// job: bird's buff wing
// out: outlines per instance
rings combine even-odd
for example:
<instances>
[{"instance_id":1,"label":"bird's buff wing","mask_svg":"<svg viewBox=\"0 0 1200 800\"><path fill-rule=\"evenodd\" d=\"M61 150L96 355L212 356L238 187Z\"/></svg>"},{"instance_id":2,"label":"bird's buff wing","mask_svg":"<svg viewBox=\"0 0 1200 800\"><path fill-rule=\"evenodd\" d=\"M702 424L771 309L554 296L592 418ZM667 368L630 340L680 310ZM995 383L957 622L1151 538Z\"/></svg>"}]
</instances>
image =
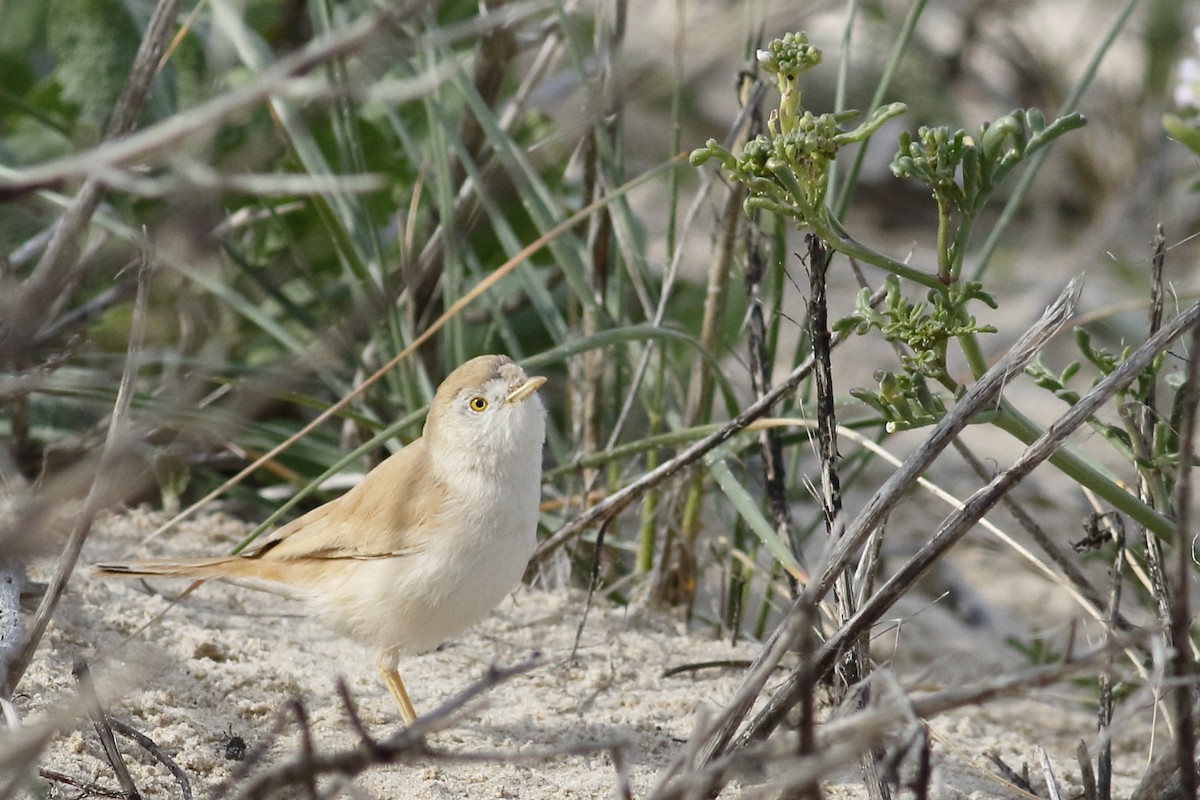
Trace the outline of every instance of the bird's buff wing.
<instances>
[{"instance_id":1,"label":"bird's buff wing","mask_svg":"<svg viewBox=\"0 0 1200 800\"><path fill-rule=\"evenodd\" d=\"M266 560L331 559L358 560L401 556L421 551L429 521L441 510L445 495L445 485L429 478L428 454L423 440L419 439L377 466L356 486L342 496L309 512L275 531L246 557ZM416 480L421 474L426 480Z\"/></svg>"}]
</instances>

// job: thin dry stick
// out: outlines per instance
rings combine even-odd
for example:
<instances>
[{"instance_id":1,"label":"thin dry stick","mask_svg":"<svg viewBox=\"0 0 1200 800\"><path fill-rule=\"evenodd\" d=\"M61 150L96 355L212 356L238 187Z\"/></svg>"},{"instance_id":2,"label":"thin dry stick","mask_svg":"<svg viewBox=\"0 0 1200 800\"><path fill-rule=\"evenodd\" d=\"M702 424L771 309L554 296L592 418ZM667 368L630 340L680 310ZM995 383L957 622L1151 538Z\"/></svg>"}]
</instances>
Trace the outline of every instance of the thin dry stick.
<instances>
[{"instance_id":1,"label":"thin dry stick","mask_svg":"<svg viewBox=\"0 0 1200 800\"><path fill-rule=\"evenodd\" d=\"M1147 571L1160 622L1164 631L1170 631L1171 605L1163 561L1162 544L1152 532L1143 527L1142 533ZM1155 428L1159 420L1157 405L1155 381L1150 381L1138 411L1138 422L1133 444L1139 457L1150 463L1154 449ZM1165 241L1161 224L1156 230L1155 253L1152 262L1150 305L1147 336L1153 335L1161 326L1164 302L1163 270L1165 263ZM1137 470L1137 488L1140 497L1147 503L1153 503L1155 498L1151 490L1151 476L1147 474L1148 467ZM1161 508L1162 513L1170 513L1170 508Z\"/></svg>"},{"instance_id":2,"label":"thin dry stick","mask_svg":"<svg viewBox=\"0 0 1200 800\"><path fill-rule=\"evenodd\" d=\"M315 752L307 709L299 699L292 699L288 705L296 720L301 742L300 751L300 761L307 764L315 762ZM317 780L319 773L314 771L309 773L301 775L299 782L310 800L318 800Z\"/></svg>"},{"instance_id":3,"label":"thin dry stick","mask_svg":"<svg viewBox=\"0 0 1200 800\"><path fill-rule=\"evenodd\" d=\"M1196 455L1197 415L1200 375L1200 325L1194 329L1191 339L1183 392L1183 423L1180 438L1180 456L1176 485L1176 572L1171 594L1171 614L1170 623L1172 650L1170 663L1175 685L1172 690L1176 712L1176 753L1184 797L1193 800L1197 797L1196 739L1194 701L1196 683L1190 635L1191 616L1189 606L1190 587L1193 577L1191 560L1194 534L1191 528L1192 499L1191 494L1191 479Z\"/></svg>"},{"instance_id":4,"label":"thin dry stick","mask_svg":"<svg viewBox=\"0 0 1200 800\"><path fill-rule=\"evenodd\" d=\"M114 489L113 478L115 467L125 448L120 444L125 436L134 387L139 368L143 342L151 270L144 257L138 269L138 288L131 320L128 348L122 375L102 452L86 498L76 520L29 629L29 635L22 651L9 665L6 684L15 688L29 665L69 580L96 515Z\"/></svg>"},{"instance_id":5,"label":"thin dry stick","mask_svg":"<svg viewBox=\"0 0 1200 800\"><path fill-rule=\"evenodd\" d=\"M122 735L133 740L168 770L176 780L179 785L183 800L192 800L193 796L189 779L185 771L150 738L126 723L118 719L106 716L106 720L113 730Z\"/></svg>"},{"instance_id":6,"label":"thin dry stick","mask_svg":"<svg viewBox=\"0 0 1200 800\"><path fill-rule=\"evenodd\" d=\"M698 350L693 358L684 411L685 425L695 425L712 419L714 373L702 360L702 352L715 353L720 349L718 340L721 323L730 294L730 281L739 233L744 227L745 216L742 205L746 192L741 184L727 185L727 193L713 238L717 240L708 268ZM703 472L696 470L670 496L678 510L678 522L667 525L656 543L660 554L652 563L651 592L653 596L665 599L680 567L673 566L671 556L678 550L694 551L700 526ZM740 75L738 87L739 119L730 133L734 149L738 149L762 127L761 111L762 86L749 71ZM756 224L747 225L747 282L749 286L758 249L753 238ZM740 589L735 578L732 582L732 600L727 617L740 615ZM683 235L673 244L672 263L679 258L692 218L690 208ZM658 501L653 497L647 510L646 524L656 524L649 514ZM719 173L706 175L705 192ZM752 376L752 385L759 397L763 391ZM694 573L685 579L685 583L696 583ZM661 315L665 307L660 298L657 315ZM693 558L683 562L694 572ZM629 396L625 407L631 407L633 396ZM730 625L736 637L737 622ZM700 209L699 203L694 202L691 209ZM616 442L615 430L609 444Z\"/></svg>"},{"instance_id":7,"label":"thin dry stick","mask_svg":"<svg viewBox=\"0 0 1200 800\"><path fill-rule=\"evenodd\" d=\"M80 691L89 706L89 713L92 718L95 730L124 795L131 800L138 800L140 795L125 763L124 758L117 747L109 721L101 705L86 661L80 658L72 670Z\"/></svg>"},{"instance_id":8,"label":"thin dry stick","mask_svg":"<svg viewBox=\"0 0 1200 800\"><path fill-rule=\"evenodd\" d=\"M1050 761L1049 756L1044 747L1035 744L1034 748L1038 755L1040 764L1042 768L1044 777L1046 782L1050 800L1062 800L1062 795Z\"/></svg>"},{"instance_id":9,"label":"thin dry stick","mask_svg":"<svg viewBox=\"0 0 1200 800\"><path fill-rule=\"evenodd\" d=\"M1080 781L1082 785L1083 800L1099 800L1098 790L1095 771L1091 762L1090 755L1086 742L1081 739L1076 749L1076 760L1080 770Z\"/></svg>"},{"instance_id":10,"label":"thin dry stick","mask_svg":"<svg viewBox=\"0 0 1200 800\"><path fill-rule=\"evenodd\" d=\"M713 371L704 363L703 354L719 352L719 333L729 294L729 284L739 232L743 226L744 214L742 207L744 192L740 183L730 187L721 213L719 239L708 267L704 305L697 350L693 358L685 403L684 418L686 426L694 426L711 420L713 401ZM658 547L660 556L654 559L651 583L653 595L664 599L672 582L670 556L675 548L684 548L693 551L700 528L701 497L704 473L695 469L686 481L681 481L676 497L683 497L678 522L664 526ZM744 141L745 133L741 133L737 141ZM658 520L651 520L646 524L659 524ZM747 260L752 261L752 255L748 253ZM695 574L688 576L695 582Z\"/></svg>"},{"instance_id":11,"label":"thin dry stick","mask_svg":"<svg viewBox=\"0 0 1200 800\"><path fill-rule=\"evenodd\" d=\"M704 352L713 353L718 352L721 326L729 295L729 280L732 269L739 232L743 226L744 213L742 207L745 193L740 183L730 187L720 217L719 239L708 267L704 305L698 341L699 347L693 358L685 405L684 420L689 427L711 420L713 400L713 371L707 368L703 358ZM695 471L685 487L687 497L680 529L689 547L693 546L699 528L700 504L692 502L700 492L703 474ZM750 274L753 257L751 249L747 256L747 282ZM675 526L668 526L666 536L672 536ZM745 140L742 134L737 140Z\"/></svg>"},{"instance_id":12,"label":"thin dry stick","mask_svg":"<svg viewBox=\"0 0 1200 800\"><path fill-rule=\"evenodd\" d=\"M348 685L344 677L339 675L336 680L335 687L351 726L358 736L361 743L365 746L373 749L378 746L377 740L368 732L364 723L363 723L356 704L350 694Z\"/></svg>"},{"instance_id":13,"label":"thin dry stick","mask_svg":"<svg viewBox=\"0 0 1200 800\"><path fill-rule=\"evenodd\" d=\"M472 82L482 101L489 108L495 109L511 65L519 52L512 24L498 24L487 30L476 42ZM475 114L469 112L464 114L459 127L459 136L466 158L476 160L483 151L486 140L486 134ZM497 12L506 4L508 0L485 0L480 7L480 17L486 17ZM467 177L467 171L461 162L455 164L452 185L460 185Z\"/></svg>"},{"instance_id":14,"label":"thin dry stick","mask_svg":"<svg viewBox=\"0 0 1200 800\"><path fill-rule=\"evenodd\" d=\"M51 782L65 784L81 790L81 797L90 797L94 796L120 798L126 798L127 794L123 790L106 787L99 784L46 768L38 768L39 776Z\"/></svg>"},{"instance_id":15,"label":"thin dry stick","mask_svg":"<svg viewBox=\"0 0 1200 800\"><path fill-rule=\"evenodd\" d=\"M814 667L814 658L816 650L816 638L814 629L817 624L816 609L811 606L806 606L801 609L800 620L801 639L798 644L800 662L797 671L801 686L800 693L800 716L798 724L798 755L802 757L814 755L817 751L815 732L817 726L816 711L816 698L817 682ZM798 796L818 799L822 797L821 785L816 781L799 787Z\"/></svg>"},{"instance_id":16,"label":"thin dry stick","mask_svg":"<svg viewBox=\"0 0 1200 800\"><path fill-rule=\"evenodd\" d=\"M1028 778L1028 770L1027 765L1023 764L1021 773L1017 772L1011 767L996 752L989 752L984 755L998 770L1003 781L1007 781L1017 790L1030 798L1035 798L1039 797Z\"/></svg>"},{"instance_id":17,"label":"thin dry stick","mask_svg":"<svg viewBox=\"0 0 1200 800\"><path fill-rule=\"evenodd\" d=\"M610 155L619 149L619 127L623 111L618 91L614 89L614 60L619 60L625 34L626 17L626 0L617 0L612 5L612 14L600 14L594 33L594 52L598 53L599 67L593 81L604 109L583 139L584 197L599 199L606 194L611 169ZM589 219L588 234L588 257L585 261L585 273L594 302L579 308L581 333L590 337L600 331L602 310L606 306L612 257L614 223L609 209L606 207ZM572 387L579 396L576 424L580 451L588 454L600 448L604 365L603 350L591 350L574 360ZM585 484L590 490L598 476L585 474ZM597 562L603 557L603 551L598 545L594 554Z\"/></svg>"},{"instance_id":18,"label":"thin dry stick","mask_svg":"<svg viewBox=\"0 0 1200 800\"><path fill-rule=\"evenodd\" d=\"M602 113L584 134L580 145L583 170L583 197L597 199L603 197L607 187L601 178L606 169L607 154L614 152L617 138L615 125L621 113L610 88L613 51L620 47L624 31L624 16L618 8L611 29L608 15L600 14L594 33L596 50L600 61L593 87L604 105ZM592 337L599 331L609 285L609 271L612 265L613 223L611 213L606 208L588 219L587 235L587 255L583 260L583 276L588 284L589 302L582 302L577 295L571 294L568 311L568 326L581 337ZM568 377L566 396L569 411L571 437L576 443L576 452L585 455L601 450L601 418L604 366L604 350L590 349L567 360ZM587 603L581 619L572 653L573 658L587 617L604 553L601 528L592 556L593 564ZM583 490L580 494L584 505L599 476L598 471L585 469L582 475Z\"/></svg>"},{"instance_id":19,"label":"thin dry stick","mask_svg":"<svg viewBox=\"0 0 1200 800\"><path fill-rule=\"evenodd\" d=\"M927 725L923 724L918 726L919 733L917 766L916 771L909 785L913 793L914 800L928 800L929 794L929 786L932 774L931 763L931 748L929 738L929 730Z\"/></svg>"},{"instance_id":20,"label":"thin dry stick","mask_svg":"<svg viewBox=\"0 0 1200 800\"><path fill-rule=\"evenodd\" d=\"M746 227L746 261L744 286L749 306L747 324L747 335L752 387L757 398L768 391L771 385L774 353L768 352L767 329L763 310L762 283L766 269L765 241L767 237L762 228L764 215L759 211L753 211L751 224ZM791 524L790 507L786 492L786 471L779 431L767 428L758 434L763 463L764 486L777 535L789 544L793 555L799 560L802 555L802 547L795 526ZM765 128L761 104L753 109L753 127L747 131L747 136L761 134ZM742 199L746 188L737 183L736 190L731 187L730 194ZM750 88L751 75L742 74L743 94ZM761 45L762 27L757 32L755 51ZM758 63L756 59L752 63L753 77L757 79ZM797 588L789 574L789 584L794 595ZM825 342L827 350L832 347L827 336Z\"/></svg>"},{"instance_id":21,"label":"thin dry stick","mask_svg":"<svg viewBox=\"0 0 1200 800\"><path fill-rule=\"evenodd\" d=\"M821 498L826 534L831 540L835 539L844 520L840 481L837 464L839 458L836 411L831 358L831 335L828 322L827 283L826 278L831 256L817 236L810 234L806 238L808 249L807 263L810 291L808 310L813 354L816 365L814 375L817 417L817 441L821 475ZM860 711L870 700L869 687L862 683L867 664L866 642L861 639L848 649L838 667L838 692L844 697L853 691L855 707ZM860 768L871 800L888 800L890 793L877 768L882 752L867 751L860 758ZM840 625L853 615L856 606L852 582L852 568L847 564L836 580L834 590ZM800 691L802 708L811 702L818 676L809 673ZM807 793L810 797L820 798L820 786L813 786ZM810 652L802 669L811 673L813 667Z\"/></svg>"},{"instance_id":22,"label":"thin dry stick","mask_svg":"<svg viewBox=\"0 0 1200 800\"><path fill-rule=\"evenodd\" d=\"M260 800L290 788L313 785L319 776L331 774L352 777L374 766L406 762L428 755L427 736L451 724L470 702L503 682L533 669L542 663L540 659L532 658L509 668L491 667L481 678L428 714L424 714L414 722L381 741L364 743L354 747L330 753L311 753L309 757L298 757L267 770L247 782L236 796L239 800ZM606 744L602 749L608 749L611 745Z\"/></svg>"},{"instance_id":23,"label":"thin dry stick","mask_svg":"<svg viewBox=\"0 0 1200 800\"><path fill-rule=\"evenodd\" d=\"M1099 675L1098 730L1101 749L1097 759L1097 790L1100 800L1111 800L1112 755L1110 730L1113 716L1113 672L1116 657L1110 657ZM1114 561L1111 573L1112 584L1107 612L1106 638L1112 639L1115 629L1115 620L1119 617L1122 588L1127 556L1124 525L1119 519L1108 524L1115 547Z\"/></svg>"}]
</instances>

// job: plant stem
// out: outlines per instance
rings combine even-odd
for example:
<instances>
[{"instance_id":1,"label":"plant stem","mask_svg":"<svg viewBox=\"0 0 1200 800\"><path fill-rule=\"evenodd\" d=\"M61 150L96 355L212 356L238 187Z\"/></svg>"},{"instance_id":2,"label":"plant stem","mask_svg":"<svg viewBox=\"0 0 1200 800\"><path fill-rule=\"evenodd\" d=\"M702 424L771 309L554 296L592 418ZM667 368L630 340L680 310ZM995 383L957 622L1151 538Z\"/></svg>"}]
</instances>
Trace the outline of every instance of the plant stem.
<instances>
[{"instance_id":1,"label":"plant stem","mask_svg":"<svg viewBox=\"0 0 1200 800\"><path fill-rule=\"evenodd\" d=\"M978 379L987 369L987 365L975 333L968 333L958 337L959 343L973 376Z\"/></svg>"},{"instance_id":2,"label":"plant stem","mask_svg":"<svg viewBox=\"0 0 1200 800\"><path fill-rule=\"evenodd\" d=\"M1112 477L1069 448L1064 447L1048 458L1050 462L1079 485L1088 489L1118 510L1128 515L1160 538L1170 537L1174 531L1174 523L1137 497L1119 486ZM997 414L992 424L1027 445L1035 441L1044 431L1001 396Z\"/></svg>"},{"instance_id":3,"label":"plant stem","mask_svg":"<svg viewBox=\"0 0 1200 800\"><path fill-rule=\"evenodd\" d=\"M829 214L826 208L823 213L806 221L814 233L830 248L860 261L871 264L891 273L932 289L945 290L945 285L935 276L906 265L867 247L851 237Z\"/></svg>"},{"instance_id":4,"label":"plant stem","mask_svg":"<svg viewBox=\"0 0 1200 800\"><path fill-rule=\"evenodd\" d=\"M944 193L938 192L935 196L938 208L937 249L938 259L938 273L941 280L948 284L951 280L951 269L950 248L948 242L948 234L950 210Z\"/></svg>"}]
</instances>

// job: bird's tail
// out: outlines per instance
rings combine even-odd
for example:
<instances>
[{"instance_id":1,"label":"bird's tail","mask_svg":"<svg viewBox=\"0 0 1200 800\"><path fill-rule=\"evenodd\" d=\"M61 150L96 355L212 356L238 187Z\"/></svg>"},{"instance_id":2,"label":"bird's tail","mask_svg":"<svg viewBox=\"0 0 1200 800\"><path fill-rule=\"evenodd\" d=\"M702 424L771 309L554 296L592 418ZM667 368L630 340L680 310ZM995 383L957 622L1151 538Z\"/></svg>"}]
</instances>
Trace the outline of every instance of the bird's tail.
<instances>
[{"instance_id":1,"label":"bird's tail","mask_svg":"<svg viewBox=\"0 0 1200 800\"><path fill-rule=\"evenodd\" d=\"M246 574L246 558L232 556L225 557L182 559L158 559L117 563L100 563L93 566L93 574L106 577L167 577L201 579L236 578Z\"/></svg>"},{"instance_id":2,"label":"bird's tail","mask_svg":"<svg viewBox=\"0 0 1200 800\"><path fill-rule=\"evenodd\" d=\"M309 599L309 594L304 588L304 575L299 574L287 563L240 556L181 559L156 559L118 563L103 563L92 565L92 575L104 577L145 578L150 577L190 579L196 582L186 590L185 595L207 580L217 580L295 600Z\"/></svg>"}]
</instances>

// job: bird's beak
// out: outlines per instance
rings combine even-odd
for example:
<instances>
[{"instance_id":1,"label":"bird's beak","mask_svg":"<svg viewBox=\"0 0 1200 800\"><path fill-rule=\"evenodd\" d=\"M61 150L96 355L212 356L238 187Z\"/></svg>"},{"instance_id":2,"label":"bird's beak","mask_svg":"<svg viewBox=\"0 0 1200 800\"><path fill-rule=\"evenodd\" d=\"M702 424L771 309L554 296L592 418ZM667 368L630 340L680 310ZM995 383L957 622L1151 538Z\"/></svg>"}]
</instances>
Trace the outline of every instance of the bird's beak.
<instances>
[{"instance_id":1,"label":"bird's beak","mask_svg":"<svg viewBox=\"0 0 1200 800\"><path fill-rule=\"evenodd\" d=\"M524 383L510 393L505 399L506 404L516 403L524 399L541 387L545 383L547 379L541 376L534 376L525 381Z\"/></svg>"}]
</instances>

